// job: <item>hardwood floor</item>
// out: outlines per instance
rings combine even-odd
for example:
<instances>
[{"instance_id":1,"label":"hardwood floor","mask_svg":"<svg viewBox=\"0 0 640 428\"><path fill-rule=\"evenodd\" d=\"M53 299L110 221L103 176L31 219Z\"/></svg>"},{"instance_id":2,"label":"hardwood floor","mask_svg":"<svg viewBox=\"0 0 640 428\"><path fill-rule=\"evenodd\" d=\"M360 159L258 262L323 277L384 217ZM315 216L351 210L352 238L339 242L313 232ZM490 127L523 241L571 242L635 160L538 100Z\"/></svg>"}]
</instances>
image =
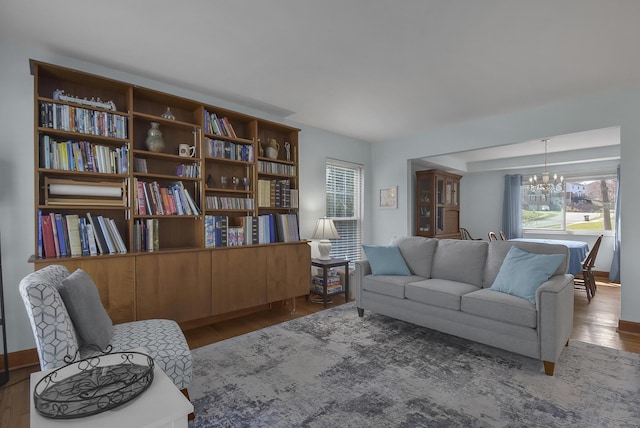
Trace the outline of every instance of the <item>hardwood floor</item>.
<instances>
[{"instance_id":1,"label":"hardwood floor","mask_svg":"<svg viewBox=\"0 0 640 428\"><path fill-rule=\"evenodd\" d=\"M599 281L596 296L588 303L584 290L576 289L574 295L575 299L574 328L572 339L636 353L640 353L640 335L617 332L620 302L620 287ZM277 305L270 310L186 331L185 335L191 349L203 346L275 324L323 310L323 305L306 301L299 297L296 301L296 314L291 314L292 302L288 301L283 305ZM11 371L9 382L0 388L0 428L29 428L29 374L40 369L34 366ZM333 301L328 307L344 304L344 300L334 296Z\"/></svg>"}]
</instances>

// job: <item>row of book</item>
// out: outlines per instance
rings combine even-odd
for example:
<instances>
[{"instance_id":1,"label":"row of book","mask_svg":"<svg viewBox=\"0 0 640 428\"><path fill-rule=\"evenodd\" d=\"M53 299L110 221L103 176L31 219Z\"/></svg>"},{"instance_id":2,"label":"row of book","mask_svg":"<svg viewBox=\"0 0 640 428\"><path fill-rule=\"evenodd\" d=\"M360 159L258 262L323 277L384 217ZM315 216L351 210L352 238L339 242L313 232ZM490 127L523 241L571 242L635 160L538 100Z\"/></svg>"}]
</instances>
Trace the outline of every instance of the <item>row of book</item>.
<instances>
[{"instance_id":1,"label":"row of book","mask_svg":"<svg viewBox=\"0 0 640 428\"><path fill-rule=\"evenodd\" d=\"M127 253L127 249L124 241L114 221L108 217L98 216L94 219L89 212L85 218L75 214L69 214L65 215L58 213L43 214L41 209L38 213L38 222L39 226L38 235L38 254L39 258L90 256L101 254Z\"/></svg>"},{"instance_id":2,"label":"row of book","mask_svg":"<svg viewBox=\"0 0 640 428\"><path fill-rule=\"evenodd\" d=\"M269 180L259 179L257 193L258 201L258 206L268 208L298 208L298 189L291 189L290 180L286 179L280 180Z\"/></svg>"},{"instance_id":3,"label":"row of book","mask_svg":"<svg viewBox=\"0 0 640 428\"><path fill-rule=\"evenodd\" d=\"M296 176L296 165L291 165L278 163L266 161L258 161L258 171L262 173L279 174L279 175Z\"/></svg>"},{"instance_id":4,"label":"row of book","mask_svg":"<svg viewBox=\"0 0 640 428\"><path fill-rule=\"evenodd\" d=\"M200 166L195 164L181 164L175 167L175 174L177 177L192 178L199 178L201 170ZM147 166L147 160L143 158L134 158L134 172L143 173L149 173Z\"/></svg>"},{"instance_id":5,"label":"row of book","mask_svg":"<svg viewBox=\"0 0 640 428\"><path fill-rule=\"evenodd\" d=\"M300 240L297 214L293 213L287 214L267 214L256 216L246 216L240 217L240 225L230 225L228 216L205 215L205 247L223 247L281 242L294 242Z\"/></svg>"},{"instance_id":6,"label":"row of book","mask_svg":"<svg viewBox=\"0 0 640 428\"><path fill-rule=\"evenodd\" d=\"M69 171L75 171L120 174L126 174L128 171L128 147L124 146L120 147L111 147L92 143L85 141L59 141L54 139L48 135L45 135L41 138L40 163L41 168Z\"/></svg>"},{"instance_id":7,"label":"row of book","mask_svg":"<svg viewBox=\"0 0 640 428\"><path fill-rule=\"evenodd\" d=\"M245 144L238 144L228 141L217 140L205 137L205 151L208 156L219 158L244 161L247 162L254 162L255 158L254 148L253 145Z\"/></svg>"},{"instance_id":8,"label":"row of book","mask_svg":"<svg viewBox=\"0 0 640 428\"><path fill-rule=\"evenodd\" d=\"M196 215L200 214L200 210L191 196L188 191L180 181L170 185L161 185L156 181L148 182L139 180L134 177L134 183L136 191L137 203L135 206L135 215Z\"/></svg>"},{"instance_id":9,"label":"row of book","mask_svg":"<svg viewBox=\"0 0 640 428\"><path fill-rule=\"evenodd\" d=\"M156 218L153 219L149 218L147 219L137 219L134 221L133 234L133 251L136 252L144 251L151 252L160 250L159 235L159 220Z\"/></svg>"},{"instance_id":10,"label":"row of book","mask_svg":"<svg viewBox=\"0 0 640 428\"><path fill-rule=\"evenodd\" d=\"M208 195L205 200L205 205L206 209L240 210L255 210L255 200L252 198L246 198L224 197Z\"/></svg>"},{"instance_id":11,"label":"row of book","mask_svg":"<svg viewBox=\"0 0 640 428\"><path fill-rule=\"evenodd\" d=\"M71 106L70 105L41 101L39 104L39 126L59 130L89 134L122 139L128 139L128 118L117 114Z\"/></svg>"},{"instance_id":12,"label":"row of book","mask_svg":"<svg viewBox=\"0 0 640 428\"><path fill-rule=\"evenodd\" d=\"M204 112L204 124L205 132L214 134L234 138L238 138L230 122L227 117L218 118L216 114L205 109Z\"/></svg>"}]
</instances>

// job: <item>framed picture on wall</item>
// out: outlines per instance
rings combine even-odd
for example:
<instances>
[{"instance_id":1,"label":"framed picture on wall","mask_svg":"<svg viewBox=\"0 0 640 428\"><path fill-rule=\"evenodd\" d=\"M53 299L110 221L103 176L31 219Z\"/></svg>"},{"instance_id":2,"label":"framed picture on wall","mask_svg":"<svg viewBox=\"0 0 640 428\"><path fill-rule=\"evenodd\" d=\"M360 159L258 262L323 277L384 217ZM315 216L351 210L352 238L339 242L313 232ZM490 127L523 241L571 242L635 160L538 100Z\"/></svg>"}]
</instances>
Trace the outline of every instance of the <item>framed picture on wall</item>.
<instances>
[{"instance_id":1,"label":"framed picture on wall","mask_svg":"<svg viewBox=\"0 0 640 428\"><path fill-rule=\"evenodd\" d=\"M398 186L388 186L386 187L381 187L379 191L379 208L390 209L396 209L398 205L397 196Z\"/></svg>"}]
</instances>

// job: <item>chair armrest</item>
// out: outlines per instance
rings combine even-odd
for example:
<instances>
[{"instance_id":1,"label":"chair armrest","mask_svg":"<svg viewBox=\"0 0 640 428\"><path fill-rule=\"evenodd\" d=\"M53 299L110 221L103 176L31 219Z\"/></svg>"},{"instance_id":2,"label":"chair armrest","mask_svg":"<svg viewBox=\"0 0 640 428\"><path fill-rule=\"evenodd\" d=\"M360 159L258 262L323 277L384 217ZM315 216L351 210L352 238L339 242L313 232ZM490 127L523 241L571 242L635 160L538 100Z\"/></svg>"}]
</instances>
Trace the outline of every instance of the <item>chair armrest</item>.
<instances>
[{"instance_id":1,"label":"chair armrest","mask_svg":"<svg viewBox=\"0 0 640 428\"><path fill-rule=\"evenodd\" d=\"M538 314L538 334L542 361L556 362L559 355L572 334L574 305L573 274L563 274L554 276L540 286L536 292L536 298Z\"/></svg>"}]
</instances>

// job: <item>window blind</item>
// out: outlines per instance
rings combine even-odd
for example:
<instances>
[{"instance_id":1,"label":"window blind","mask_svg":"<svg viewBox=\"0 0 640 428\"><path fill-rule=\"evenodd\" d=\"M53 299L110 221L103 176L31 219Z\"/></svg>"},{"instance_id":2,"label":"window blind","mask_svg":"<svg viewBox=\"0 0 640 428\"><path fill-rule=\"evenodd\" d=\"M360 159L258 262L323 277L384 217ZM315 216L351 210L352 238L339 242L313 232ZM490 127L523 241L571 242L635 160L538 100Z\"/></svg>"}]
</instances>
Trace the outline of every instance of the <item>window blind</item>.
<instances>
[{"instance_id":1,"label":"window blind","mask_svg":"<svg viewBox=\"0 0 640 428\"><path fill-rule=\"evenodd\" d=\"M326 216L332 218L340 235L340 239L332 240L331 257L345 258L352 262L362 259L361 245L362 213L362 195L363 169L361 165L327 158L326 165Z\"/></svg>"}]
</instances>

